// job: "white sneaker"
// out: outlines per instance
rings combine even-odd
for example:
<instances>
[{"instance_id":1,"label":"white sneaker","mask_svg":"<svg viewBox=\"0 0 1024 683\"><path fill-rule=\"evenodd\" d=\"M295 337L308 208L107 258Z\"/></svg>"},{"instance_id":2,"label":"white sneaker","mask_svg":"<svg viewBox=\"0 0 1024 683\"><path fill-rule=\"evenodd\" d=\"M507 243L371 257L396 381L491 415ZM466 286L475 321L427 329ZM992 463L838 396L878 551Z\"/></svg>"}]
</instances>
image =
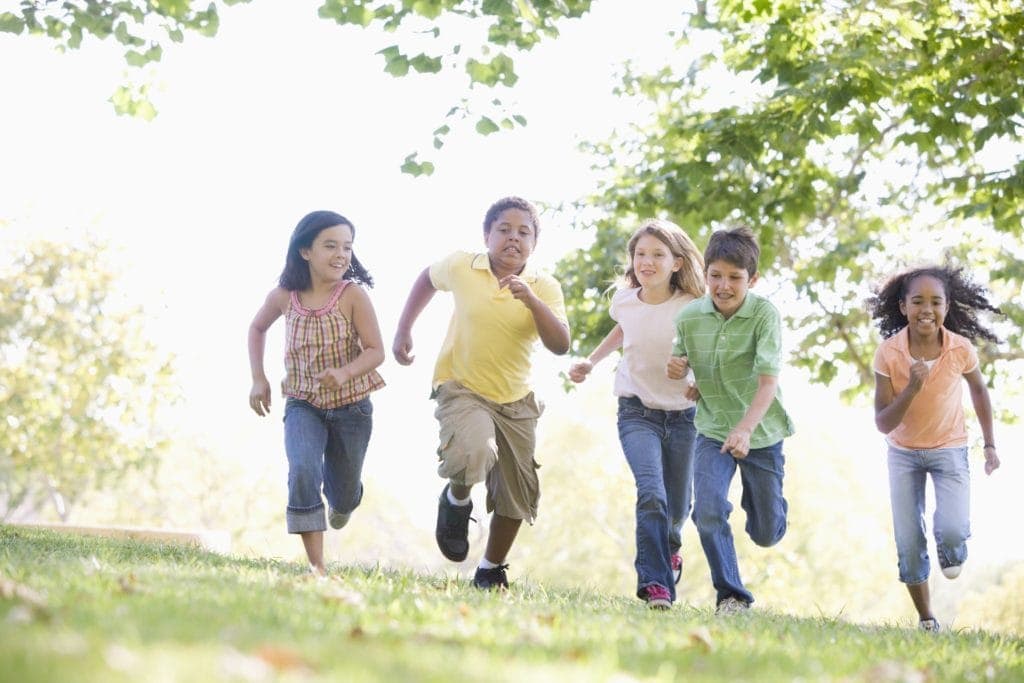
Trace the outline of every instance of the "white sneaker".
<instances>
[{"instance_id":1,"label":"white sneaker","mask_svg":"<svg viewBox=\"0 0 1024 683\"><path fill-rule=\"evenodd\" d=\"M919 629L923 631L932 632L939 632L942 630L939 622L933 618L925 619L919 621Z\"/></svg>"},{"instance_id":2,"label":"white sneaker","mask_svg":"<svg viewBox=\"0 0 1024 683\"><path fill-rule=\"evenodd\" d=\"M954 565L950 566L941 568L942 573L946 578L951 580L957 578L960 574L962 569L962 565Z\"/></svg>"}]
</instances>

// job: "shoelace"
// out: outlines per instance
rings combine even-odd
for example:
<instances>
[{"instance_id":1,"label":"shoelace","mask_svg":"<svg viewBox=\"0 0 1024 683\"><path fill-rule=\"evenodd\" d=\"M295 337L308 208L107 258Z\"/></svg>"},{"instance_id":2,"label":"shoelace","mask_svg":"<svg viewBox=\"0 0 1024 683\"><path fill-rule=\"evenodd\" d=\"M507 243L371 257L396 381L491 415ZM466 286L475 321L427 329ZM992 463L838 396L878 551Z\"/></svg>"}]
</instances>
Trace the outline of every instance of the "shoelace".
<instances>
[{"instance_id":1,"label":"shoelace","mask_svg":"<svg viewBox=\"0 0 1024 683\"><path fill-rule=\"evenodd\" d=\"M659 585L652 585L647 587L647 595L648 599L670 600L670 594L667 589Z\"/></svg>"}]
</instances>

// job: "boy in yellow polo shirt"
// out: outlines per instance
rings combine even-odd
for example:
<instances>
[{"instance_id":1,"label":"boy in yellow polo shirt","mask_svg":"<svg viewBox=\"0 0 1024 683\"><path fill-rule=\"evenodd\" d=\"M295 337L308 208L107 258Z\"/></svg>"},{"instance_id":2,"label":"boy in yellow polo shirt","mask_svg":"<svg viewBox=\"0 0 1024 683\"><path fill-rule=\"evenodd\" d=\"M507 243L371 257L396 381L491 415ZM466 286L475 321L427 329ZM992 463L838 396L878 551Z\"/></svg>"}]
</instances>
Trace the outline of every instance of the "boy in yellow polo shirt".
<instances>
[{"instance_id":1,"label":"boy in yellow polo shirt","mask_svg":"<svg viewBox=\"0 0 1024 683\"><path fill-rule=\"evenodd\" d=\"M454 298L454 312L436 363L432 385L440 431L438 475L449 480L439 498L436 538L442 554L451 561L462 562L468 554L468 524L472 509L471 486L485 480L487 489L486 507L492 516L486 550L472 581L477 588L508 588L505 560L523 520L533 523L537 512L539 485L534 457L536 424L542 410L528 384L533 346L538 337L546 348L559 356L569 351L570 339L561 287L555 279L526 266L539 234L539 216L531 203L519 197L505 197L488 208L482 227L486 253L456 252L425 269L413 284L395 333L393 352L400 365L413 363L411 327L437 290L450 291Z\"/></svg>"}]
</instances>

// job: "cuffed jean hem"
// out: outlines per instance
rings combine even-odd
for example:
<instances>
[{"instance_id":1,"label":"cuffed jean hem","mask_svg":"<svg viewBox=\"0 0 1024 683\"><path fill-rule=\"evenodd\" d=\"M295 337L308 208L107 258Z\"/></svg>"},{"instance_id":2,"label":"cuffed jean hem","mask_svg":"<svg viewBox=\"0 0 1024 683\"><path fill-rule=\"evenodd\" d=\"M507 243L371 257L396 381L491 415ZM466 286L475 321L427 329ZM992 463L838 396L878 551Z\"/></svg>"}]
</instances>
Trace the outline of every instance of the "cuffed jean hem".
<instances>
[{"instance_id":1,"label":"cuffed jean hem","mask_svg":"<svg viewBox=\"0 0 1024 683\"><path fill-rule=\"evenodd\" d=\"M322 504L316 507L305 509L286 508L286 520L288 533L324 532L327 529L324 506Z\"/></svg>"}]
</instances>

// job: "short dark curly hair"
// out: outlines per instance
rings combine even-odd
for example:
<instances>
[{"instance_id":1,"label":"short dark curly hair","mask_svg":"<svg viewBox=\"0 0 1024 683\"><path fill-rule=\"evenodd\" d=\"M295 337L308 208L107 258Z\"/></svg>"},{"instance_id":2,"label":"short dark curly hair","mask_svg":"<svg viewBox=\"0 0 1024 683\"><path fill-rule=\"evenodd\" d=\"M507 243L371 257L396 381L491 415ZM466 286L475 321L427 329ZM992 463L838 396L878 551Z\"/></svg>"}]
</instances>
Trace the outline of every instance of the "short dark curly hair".
<instances>
[{"instance_id":1,"label":"short dark curly hair","mask_svg":"<svg viewBox=\"0 0 1024 683\"><path fill-rule=\"evenodd\" d=\"M911 283L916 279L923 276L933 277L942 283L949 306L949 310L944 320L943 327L972 340L980 338L993 342L999 341L995 333L981 324L978 319L978 311L985 311L1001 315L1002 311L988 300L986 289L969 278L961 267L948 264L940 266L927 266L910 269L893 276L878 289L875 295L867 300L872 317L876 320L882 338L890 338L908 324L907 317L900 311L900 304L906 297Z\"/></svg>"},{"instance_id":2,"label":"short dark curly hair","mask_svg":"<svg viewBox=\"0 0 1024 683\"><path fill-rule=\"evenodd\" d=\"M517 196L509 196L498 200L490 206L485 215L483 226L483 230L485 234L489 234L491 229L492 224L499 216L504 211L508 209L517 209L522 210L529 214L534 230L534 238L539 237L540 225L539 215L534 205L527 200Z\"/></svg>"}]
</instances>

